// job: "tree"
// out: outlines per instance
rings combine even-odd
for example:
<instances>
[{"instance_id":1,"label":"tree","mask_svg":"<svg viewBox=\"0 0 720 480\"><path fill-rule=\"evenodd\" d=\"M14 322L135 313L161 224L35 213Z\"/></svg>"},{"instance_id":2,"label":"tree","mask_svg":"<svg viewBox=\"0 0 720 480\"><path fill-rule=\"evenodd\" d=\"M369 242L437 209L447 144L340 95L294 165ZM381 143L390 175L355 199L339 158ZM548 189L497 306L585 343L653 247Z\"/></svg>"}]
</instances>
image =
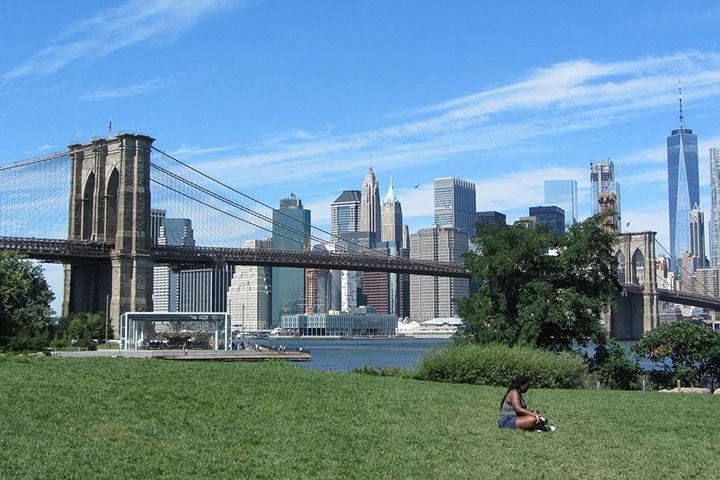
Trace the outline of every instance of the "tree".
<instances>
[{"instance_id":1,"label":"tree","mask_svg":"<svg viewBox=\"0 0 720 480\"><path fill-rule=\"evenodd\" d=\"M613 299L620 289L616 274L617 263L613 248L618 237L602 229L603 216L596 216L574 226L561 235L551 234L545 224L531 225L519 222L501 229L494 225L480 225L474 242L477 252L466 253L466 264L479 286L478 291L461 301L459 313L468 323L467 335L477 342L498 342L510 345L529 344L558 351L572 349L574 342L585 346L590 339L598 343L605 342L605 332L600 323L600 315L611 307Z\"/></svg>"},{"instance_id":2,"label":"tree","mask_svg":"<svg viewBox=\"0 0 720 480\"><path fill-rule=\"evenodd\" d=\"M15 253L6 251L0 251L0 348L14 350L35 350L44 348L48 345L53 332L52 311L49 305L54 296L43 276L41 267L23 259Z\"/></svg>"},{"instance_id":3,"label":"tree","mask_svg":"<svg viewBox=\"0 0 720 480\"><path fill-rule=\"evenodd\" d=\"M592 372L597 375L599 380L609 388L614 389L622 389L629 390L638 388L637 378L641 371L638 365L629 358L621 344L616 339L610 339L607 343L596 346L594 356L589 363Z\"/></svg>"},{"instance_id":4,"label":"tree","mask_svg":"<svg viewBox=\"0 0 720 480\"><path fill-rule=\"evenodd\" d=\"M57 344L67 346L72 345L74 340L76 346L79 346L91 348L95 347L94 339L105 341L106 327L106 318L104 314L100 313L75 313L65 317L61 318L57 327ZM112 326L108 324L107 327L109 337L113 336Z\"/></svg>"},{"instance_id":5,"label":"tree","mask_svg":"<svg viewBox=\"0 0 720 480\"><path fill-rule=\"evenodd\" d=\"M714 382L720 380L720 333L688 322L675 322L661 325L644 335L642 339L632 347L633 352L646 357L651 361L662 366L662 371L653 375L654 379L665 386L674 386L679 379L686 385L704 386L707 378Z\"/></svg>"}]
</instances>

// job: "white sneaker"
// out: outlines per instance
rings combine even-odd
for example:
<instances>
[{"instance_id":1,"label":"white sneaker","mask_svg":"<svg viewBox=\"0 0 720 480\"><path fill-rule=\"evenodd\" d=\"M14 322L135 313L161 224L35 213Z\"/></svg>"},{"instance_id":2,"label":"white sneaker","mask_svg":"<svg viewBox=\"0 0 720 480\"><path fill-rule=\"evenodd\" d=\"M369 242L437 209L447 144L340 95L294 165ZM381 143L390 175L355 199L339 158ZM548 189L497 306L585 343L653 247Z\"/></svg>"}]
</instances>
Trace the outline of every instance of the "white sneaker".
<instances>
[{"instance_id":1,"label":"white sneaker","mask_svg":"<svg viewBox=\"0 0 720 480\"><path fill-rule=\"evenodd\" d=\"M546 425L543 430L543 431L548 432L552 432L556 431L556 427L554 426L548 426Z\"/></svg>"}]
</instances>

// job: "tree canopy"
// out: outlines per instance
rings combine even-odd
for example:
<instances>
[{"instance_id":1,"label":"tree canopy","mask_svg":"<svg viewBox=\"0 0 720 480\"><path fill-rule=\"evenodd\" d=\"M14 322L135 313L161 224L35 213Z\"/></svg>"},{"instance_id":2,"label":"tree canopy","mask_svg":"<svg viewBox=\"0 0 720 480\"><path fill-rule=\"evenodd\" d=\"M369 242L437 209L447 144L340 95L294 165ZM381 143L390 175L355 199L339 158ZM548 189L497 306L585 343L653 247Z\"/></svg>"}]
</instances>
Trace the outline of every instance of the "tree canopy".
<instances>
[{"instance_id":1,"label":"tree canopy","mask_svg":"<svg viewBox=\"0 0 720 480\"><path fill-rule=\"evenodd\" d=\"M43 276L42 268L28 260L24 260L15 253L6 251L0 251L0 348L14 350L21 350L40 349L47 346L52 335L53 325L51 317L53 313L49 305L54 296Z\"/></svg>"},{"instance_id":2,"label":"tree canopy","mask_svg":"<svg viewBox=\"0 0 720 480\"><path fill-rule=\"evenodd\" d=\"M602 229L603 216L595 216L573 226L561 235L551 233L545 224L531 225L519 222L501 229L494 225L481 225L473 242L476 250L466 253L466 263L479 290L461 301L459 313L468 322L467 337L479 342L498 342L510 345L527 344L554 350L572 349L574 342L585 346L590 339L601 344L605 339L605 332L600 322L601 313L608 310L620 288L616 275L617 261L613 253L617 236Z\"/></svg>"},{"instance_id":3,"label":"tree canopy","mask_svg":"<svg viewBox=\"0 0 720 480\"><path fill-rule=\"evenodd\" d=\"M715 381L720 380L720 334L704 327L686 322L675 322L661 325L649 332L636 344L632 348L633 352L646 357L653 362L662 364L663 370L654 374L655 380L667 386L673 386L679 379L686 385L698 385L703 386L708 379Z\"/></svg>"}]
</instances>

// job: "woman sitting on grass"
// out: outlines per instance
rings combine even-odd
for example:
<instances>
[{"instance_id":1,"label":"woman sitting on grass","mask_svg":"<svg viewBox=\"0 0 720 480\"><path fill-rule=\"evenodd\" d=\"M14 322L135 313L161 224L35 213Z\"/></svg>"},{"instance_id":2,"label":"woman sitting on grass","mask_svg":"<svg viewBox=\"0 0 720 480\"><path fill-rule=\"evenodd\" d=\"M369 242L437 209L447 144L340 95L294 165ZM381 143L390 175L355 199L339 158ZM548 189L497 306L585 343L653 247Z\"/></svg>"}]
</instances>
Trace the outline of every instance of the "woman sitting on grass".
<instances>
[{"instance_id":1,"label":"woman sitting on grass","mask_svg":"<svg viewBox=\"0 0 720 480\"><path fill-rule=\"evenodd\" d=\"M529 378L523 375L518 375L511 383L501 403L500 409L501 417L498 421L498 427L503 428L548 431L554 431L556 427L547 426L547 419L539 414L539 410L528 410L521 394L526 392L530 386Z\"/></svg>"}]
</instances>

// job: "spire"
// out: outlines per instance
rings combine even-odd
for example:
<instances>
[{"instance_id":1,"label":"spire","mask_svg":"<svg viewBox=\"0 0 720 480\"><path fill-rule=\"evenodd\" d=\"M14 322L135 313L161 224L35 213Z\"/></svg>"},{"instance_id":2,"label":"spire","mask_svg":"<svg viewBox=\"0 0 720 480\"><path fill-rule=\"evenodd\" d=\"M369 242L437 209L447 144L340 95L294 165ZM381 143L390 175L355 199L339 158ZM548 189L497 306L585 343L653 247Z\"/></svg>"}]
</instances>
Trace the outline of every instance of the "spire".
<instances>
[{"instance_id":1,"label":"spire","mask_svg":"<svg viewBox=\"0 0 720 480\"><path fill-rule=\"evenodd\" d=\"M385 203L394 202L398 201L394 191L394 187L392 177L390 177L389 186L388 191L385 198Z\"/></svg>"},{"instance_id":2,"label":"spire","mask_svg":"<svg viewBox=\"0 0 720 480\"><path fill-rule=\"evenodd\" d=\"M682 110L682 86L680 81L678 82L679 94L679 110L680 130L684 129L683 115Z\"/></svg>"}]
</instances>

